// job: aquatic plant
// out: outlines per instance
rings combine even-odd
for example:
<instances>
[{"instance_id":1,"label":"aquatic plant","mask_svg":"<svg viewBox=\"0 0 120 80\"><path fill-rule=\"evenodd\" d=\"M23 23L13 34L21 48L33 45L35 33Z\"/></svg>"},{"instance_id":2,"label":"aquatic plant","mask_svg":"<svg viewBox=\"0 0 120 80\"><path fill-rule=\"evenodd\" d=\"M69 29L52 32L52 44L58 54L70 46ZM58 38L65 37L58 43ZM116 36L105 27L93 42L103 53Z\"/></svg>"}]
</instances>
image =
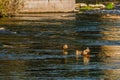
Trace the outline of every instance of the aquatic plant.
<instances>
[{"instance_id":1,"label":"aquatic plant","mask_svg":"<svg viewBox=\"0 0 120 80\"><path fill-rule=\"evenodd\" d=\"M108 3L106 7L106 9L113 9L115 7L114 3L110 2L112 3Z\"/></svg>"}]
</instances>

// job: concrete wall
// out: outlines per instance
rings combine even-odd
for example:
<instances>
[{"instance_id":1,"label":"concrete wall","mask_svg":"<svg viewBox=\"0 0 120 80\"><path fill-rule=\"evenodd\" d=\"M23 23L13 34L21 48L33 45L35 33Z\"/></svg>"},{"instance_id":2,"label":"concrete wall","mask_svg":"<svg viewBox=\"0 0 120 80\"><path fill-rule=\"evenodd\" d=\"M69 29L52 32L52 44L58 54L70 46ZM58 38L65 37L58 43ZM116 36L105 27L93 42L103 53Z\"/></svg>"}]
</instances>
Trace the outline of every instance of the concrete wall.
<instances>
[{"instance_id":1,"label":"concrete wall","mask_svg":"<svg viewBox=\"0 0 120 80\"><path fill-rule=\"evenodd\" d=\"M21 8L20 12L70 12L74 10L75 0L24 0L24 4L22 10Z\"/></svg>"}]
</instances>

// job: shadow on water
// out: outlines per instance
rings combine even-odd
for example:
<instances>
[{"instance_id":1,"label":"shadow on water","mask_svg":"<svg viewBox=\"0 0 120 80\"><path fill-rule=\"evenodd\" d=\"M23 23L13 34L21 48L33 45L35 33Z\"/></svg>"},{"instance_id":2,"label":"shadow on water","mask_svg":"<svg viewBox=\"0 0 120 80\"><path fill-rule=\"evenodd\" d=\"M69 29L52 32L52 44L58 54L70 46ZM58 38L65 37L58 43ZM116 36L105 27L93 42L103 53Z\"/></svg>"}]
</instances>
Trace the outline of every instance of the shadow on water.
<instances>
[{"instance_id":1,"label":"shadow on water","mask_svg":"<svg viewBox=\"0 0 120 80\"><path fill-rule=\"evenodd\" d=\"M30 79L37 80L62 80L66 79L87 80L85 79L92 80L118 80L120 79L119 74L120 76L120 49L119 51L120 43L119 38L120 32L119 34L120 24L120 19L109 19L90 16L86 18L73 14L74 13L65 14L59 13L61 14L45 14L41 16L37 17L22 17L6 18L0 19L0 79L3 80L26 80ZM86 47L90 47L90 52L89 57L84 56L79 52L86 49ZM62 48L64 44L68 44L68 48L67 50L63 50Z\"/></svg>"}]
</instances>

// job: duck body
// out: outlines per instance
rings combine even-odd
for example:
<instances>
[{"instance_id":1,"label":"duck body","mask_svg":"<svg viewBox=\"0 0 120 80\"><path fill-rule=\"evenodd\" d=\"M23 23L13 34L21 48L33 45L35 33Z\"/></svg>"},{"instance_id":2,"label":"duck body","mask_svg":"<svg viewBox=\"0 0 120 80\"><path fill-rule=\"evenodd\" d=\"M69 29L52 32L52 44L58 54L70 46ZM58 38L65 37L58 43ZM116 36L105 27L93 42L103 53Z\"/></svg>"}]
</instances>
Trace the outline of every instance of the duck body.
<instances>
[{"instance_id":1,"label":"duck body","mask_svg":"<svg viewBox=\"0 0 120 80\"><path fill-rule=\"evenodd\" d=\"M89 56L90 50L88 47L84 50L83 49L82 55L85 57L91 57Z\"/></svg>"},{"instance_id":2,"label":"duck body","mask_svg":"<svg viewBox=\"0 0 120 80\"><path fill-rule=\"evenodd\" d=\"M63 46L63 54L67 55L68 53L68 46L69 45L65 44Z\"/></svg>"},{"instance_id":3,"label":"duck body","mask_svg":"<svg viewBox=\"0 0 120 80\"><path fill-rule=\"evenodd\" d=\"M68 49L68 45L66 44L64 45L63 46L63 50L64 50Z\"/></svg>"},{"instance_id":4,"label":"duck body","mask_svg":"<svg viewBox=\"0 0 120 80\"><path fill-rule=\"evenodd\" d=\"M81 55L82 53L82 51L78 50L76 50L76 55Z\"/></svg>"}]
</instances>

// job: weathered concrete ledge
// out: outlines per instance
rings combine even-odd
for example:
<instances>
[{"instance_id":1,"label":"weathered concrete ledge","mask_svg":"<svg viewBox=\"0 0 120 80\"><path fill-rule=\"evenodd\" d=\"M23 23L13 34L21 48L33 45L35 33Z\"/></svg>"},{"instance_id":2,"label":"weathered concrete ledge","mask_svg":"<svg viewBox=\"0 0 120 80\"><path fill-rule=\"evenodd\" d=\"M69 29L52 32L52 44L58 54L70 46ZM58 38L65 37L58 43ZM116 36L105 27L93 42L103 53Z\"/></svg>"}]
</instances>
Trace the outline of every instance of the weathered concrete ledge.
<instances>
[{"instance_id":1,"label":"weathered concrete ledge","mask_svg":"<svg viewBox=\"0 0 120 80\"><path fill-rule=\"evenodd\" d=\"M23 5L23 7L19 9L21 10L18 12L29 12L27 13L32 12L69 12L74 11L75 7L75 0L24 0Z\"/></svg>"},{"instance_id":2,"label":"weathered concrete ledge","mask_svg":"<svg viewBox=\"0 0 120 80\"><path fill-rule=\"evenodd\" d=\"M51 12L47 13L48 12L43 13L39 12L41 13L25 13L17 14L14 16L19 17L75 17L75 13L74 12L70 13L71 12L67 13L60 12L54 13L49 13Z\"/></svg>"}]
</instances>

